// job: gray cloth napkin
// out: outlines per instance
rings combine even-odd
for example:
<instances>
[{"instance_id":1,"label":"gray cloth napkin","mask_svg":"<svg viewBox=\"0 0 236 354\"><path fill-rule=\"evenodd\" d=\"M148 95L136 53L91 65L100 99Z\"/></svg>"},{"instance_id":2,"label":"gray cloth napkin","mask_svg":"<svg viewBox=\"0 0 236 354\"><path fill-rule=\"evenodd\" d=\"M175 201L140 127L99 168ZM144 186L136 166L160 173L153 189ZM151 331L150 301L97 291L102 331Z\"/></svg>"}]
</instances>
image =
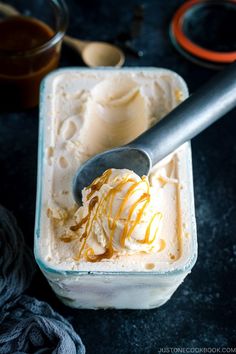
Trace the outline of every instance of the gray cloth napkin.
<instances>
[{"instance_id":1,"label":"gray cloth napkin","mask_svg":"<svg viewBox=\"0 0 236 354\"><path fill-rule=\"evenodd\" d=\"M13 300L23 292L30 284L35 268L33 258L31 252L24 242L24 238L22 232L18 227L15 219L12 214L0 205L0 309L8 300Z\"/></svg>"},{"instance_id":2,"label":"gray cloth napkin","mask_svg":"<svg viewBox=\"0 0 236 354\"><path fill-rule=\"evenodd\" d=\"M34 263L33 258L29 249L24 242L23 236L16 223L15 219L11 213L0 205L0 354L52 353L55 354L85 354L85 349L80 338L68 321L58 314L46 303L22 294L24 290L28 287L32 278L34 270Z\"/></svg>"}]
</instances>

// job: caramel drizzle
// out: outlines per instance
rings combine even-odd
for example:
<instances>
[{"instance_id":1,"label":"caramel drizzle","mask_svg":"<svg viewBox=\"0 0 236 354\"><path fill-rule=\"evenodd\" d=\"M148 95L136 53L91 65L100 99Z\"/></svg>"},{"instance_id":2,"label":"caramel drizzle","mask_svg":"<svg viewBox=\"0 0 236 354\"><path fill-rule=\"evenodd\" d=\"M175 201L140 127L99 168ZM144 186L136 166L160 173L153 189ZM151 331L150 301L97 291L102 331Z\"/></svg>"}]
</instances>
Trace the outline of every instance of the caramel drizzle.
<instances>
[{"instance_id":1,"label":"caramel drizzle","mask_svg":"<svg viewBox=\"0 0 236 354\"><path fill-rule=\"evenodd\" d=\"M87 215L83 218L82 219L79 223L70 227L70 230L75 232L80 229L85 222L87 222L89 215L89 214Z\"/></svg>"},{"instance_id":2,"label":"caramel drizzle","mask_svg":"<svg viewBox=\"0 0 236 354\"><path fill-rule=\"evenodd\" d=\"M126 179L122 181L117 185L117 186L109 191L106 198L104 198L104 202L106 200L108 200L108 209L109 211L107 216L108 218L108 225L111 230L116 226L116 223L125 206L124 199L113 221L113 223L111 223L111 218L114 200L115 197L117 193L121 191L123 186L128 183L130 182L134 182L134 180L132 179ZM129 189L127 193L128 193L131 195L132 190ZM131 186L132 188L133 190L133 186Z\"/></svg>"},{"instance_id":3,"label":"caramel drizzle","mask_svg":"<svg viewBox=\"0 0 236 354\"><path fill-rule=\"evenodd\" d=\"M75 258L76 261L79 261L81 257L81 255L85 247L87 239L91 231L94 220L97 218L98 211L101 206L101 205L104 200L105 199L101 199L101 200L98 204L96 209L95 214L91 220L91 214L92 210L96 203L94 205L94 201L92 204L93 206L91 209L89 206L89 211L86 217L88 217L88 220L86 225L85 230L80 239L80 241L84 241L83 242L78 255ZM92 199L97 198L97 202L98 200L98 196L97 196ZM91 199L90 203L92 201ZM86 256L86 251L85 254Z\"/></svg>"},{"instance_id":4,"label":"caramel drizzle","mask_svg":"<svg viewBox=\"0 0 236 354\"><path fill-rule=\"evenodd\" d=\"M125 242L126 238L130 238L136 226L137 226L141 219L143 213L145 209L149 203L150 199L150 194L146 193L144 193L133 205L130 210L127 220L120 239L120 243L122 247L125 247ZM144 205L140 209L138 213L135 221L132 226L128 229L129 224L131 220L132 215L137 206L144 201L145 201Z\"/></svg>"},{"instance_id":5,"label":"caramel drizzle","mask_svg":"<svg viewBox=\"0 0 236 354\"><path fill-rule=\"evenodd\" d=\"M95 205L98 201L98 196L96 196L92 198L89 204L89 213L83 218L82 219L79 223L75 225L70 227L70 230L75 232L76 231L80 229L84 223L88 221L89 217L90 214Z\"/></svg>"},{"instance_id":6,"label":"caramel drizzle","mask_svg":"<svg viewBox=\"0 0 236 354\"><path fill-rule=\"evenodd\" d=\"M125 247L125 240L131 237L134 230L139 223L144 212L150 202L150 187L147 179L144 175L141 181L136 182L135 180L127 177L127 178L119 183L116 187L112 189L98 202L98 196L93 197L89 204L89 211L87 216L81 220L81 222L72 228L77 230L86 222L85 230L80 239L83 242L76 260L79 260L86 245L87 238L89 236L94 222L99 216L104 218L106 217L108 221L108 227L111 231L108 243L108 247L104 253L96 256L92 247L88 248L84 253L87 261L92 262L96 262L106 258L108 259L112 257L114 253L113 244L113 240L118 221L120 218L124 210L131 195L137 191L140 184L144 182L146 183L147 191L141 195L135 203L131 207L127 218L125 221L123 230L119 240L122 247ZM87 197L88 201L94 193L100 189L103 184L107 182L112 172L111 170L107 170L101 177L96 179L87 189L91 188L91 190ZM158 226L156 229L153 238L150 240L151 227L156 217L158 217L160 222L162 216L160 212L154 214L147 227L144 239L142 240L138 240L139 243L143 243L150 244L154 242L158 231ZM113 205L115 197L127 183L133 183L129 187L120 206L113 219L112 220ZM134 221L131 220L133 214L136 208L143 203L142 207L140 208ZM96 209L92 218L92 211L95 205L97 205ZM108 207L106 211L104 207L105 202ZM159 249L163 248L163 242ZM105 215L104 211L109 213Z\"/></svg>"},{"instance_id":7,"label":"caramel drizzle","mask_svg":"<svg viewBox=\"0 0 236 354\"><path fill-rule=\"evenodd\" d=\"M152 218L151 219L150 223L149 223L147 228L146 231L145 236L143 240L138 240L139 243L144 243L142 244L146 243L149 244L153 243L156 237L156 235L158 231L158 227L157 227L152 240L149 239L151 231L151 227L156 217L160 218L159 219L159 222L162 218L162 214L158 212L159 213L154 214Z\"/></svg>"},{"instance_id":8,"label":"caramel drizzle","mask_svg":"<svg viewBox=\"0 0 236 354\"><path fill-rule=\"evenodd\" d=\"M113 170L109 169L105 171L102 176L95 179L86 189L91 189L90 193L87 196L87 200L89 200L93 194L97 191L99 191L103 184L107 183L108 180Z\"/></svg>"}]
</instances>

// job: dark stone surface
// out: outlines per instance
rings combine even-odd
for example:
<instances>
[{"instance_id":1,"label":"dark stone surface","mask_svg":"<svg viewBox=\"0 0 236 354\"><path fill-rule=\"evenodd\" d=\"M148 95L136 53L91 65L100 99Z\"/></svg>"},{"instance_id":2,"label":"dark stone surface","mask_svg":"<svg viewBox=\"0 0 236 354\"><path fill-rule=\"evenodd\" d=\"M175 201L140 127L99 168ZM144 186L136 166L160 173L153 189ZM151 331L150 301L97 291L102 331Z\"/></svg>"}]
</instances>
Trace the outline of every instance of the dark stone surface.
<instances>
[{"instance_id":1,"label":"dark stone surface","mask_svg":"<svg viewBox=\"0 0 236 354\"><path fill-rule=\"evenodd\" d=\"M167 304L158 309L137 311L102 311L72 310L62 305L56 298L39 270L28 293L47 301L57 310L69 319L81 336L87 348L87 353L141 353L154 354L162 347L231 347L236 345L235 317L236 223L236 144L235 140L236 124L235 111L209 128L192 142L196 213L198 229L199 253L198 261L191 273ZM108 40L121 43L126 39L131 39L131 46L137 51L143 51L143 56L139 58L127 54L126 66L149 66L164 67L174 70L184 78L192 92L213 75L213 71L199 67L183 58L173 49L168 36L168 27L172 14L183 1L173 1L151 0L147 1L129 0L124 1L86 0L81 1L67 0L70 11L70 19L69 34L87 39ZM25 112L0 114L0 202L14 212L29 244L33 245L36 183L38 116L38 109ZM63 47L61 66L70 66L83 65L77 54ZM131 32L136 36L133 40ZM139 21L143 14L144 19Z\"/></svg>"}]
</instances>

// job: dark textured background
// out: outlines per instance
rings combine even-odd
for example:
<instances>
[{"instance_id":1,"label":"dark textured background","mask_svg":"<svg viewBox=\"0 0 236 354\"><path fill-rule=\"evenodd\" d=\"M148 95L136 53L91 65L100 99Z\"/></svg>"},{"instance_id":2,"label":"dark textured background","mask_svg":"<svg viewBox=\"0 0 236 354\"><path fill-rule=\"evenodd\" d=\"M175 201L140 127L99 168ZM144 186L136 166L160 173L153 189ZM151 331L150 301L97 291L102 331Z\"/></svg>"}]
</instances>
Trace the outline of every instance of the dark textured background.
<instances>
[{"instance_id":1,"label":"dark textured background","mask_svg":"<svg viewBox=\"0 0 236 354\"><path fill-rule=\"evenodd\" d=\"M192 141L196 213L198 229L199 257L194 269L167 304L156 310L124 311L109 310L105 311L72 310L60 304L50 289L45 279L38 270L28 293L47 301L62 314L69 319L82 338L89 354L94 353L139 353L156 354L161 347L233 347L236 343L235 317L236 221L236 123L234 111ZM107 1L103 0L67 0L70 13L70 22L68 33L86 39L107 40L122 44L129 39L135 51L143 51L143 56L139 58L127 54L126 66L149 66L170 68L184 77L192 93L213 75L214 71L202 68L182 58L171 45L168 35L168 27L172 14L183 1L174 0L170 1L156 0L143 1L133 0ZM6 114L0 114L0 202L14 212L29 244L33 245L37 159L38 109L26 112ZM61 66L82 66L83 64L76 54L67 48L63 48L61 62ZM141 4L144 18L140 24L137 20Z\"/></svg>"}]
</instances>

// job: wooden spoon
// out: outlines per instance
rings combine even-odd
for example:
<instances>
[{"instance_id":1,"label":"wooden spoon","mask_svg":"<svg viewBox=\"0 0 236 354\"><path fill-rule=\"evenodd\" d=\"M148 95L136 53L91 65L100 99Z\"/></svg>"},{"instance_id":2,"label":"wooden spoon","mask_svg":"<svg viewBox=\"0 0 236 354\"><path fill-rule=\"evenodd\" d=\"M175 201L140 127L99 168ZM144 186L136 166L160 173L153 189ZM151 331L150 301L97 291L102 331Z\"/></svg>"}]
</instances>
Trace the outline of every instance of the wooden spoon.
<instances>
[{"instance_id":1,"label":"wooden spoon","mask_svg":"<svg viewBox=\"0 0 236 354\"><path fill-rule=\"evenodd\" d=\"M4 15L9 16L15 16L20 15L20 14L17 9L15 9L12 5L0 2L0 13L1 11Z\"/></svg>"},{"instance_id":2,"label":"wooden spoon","mask_svg":"<svg viewBox=\"0 0 236 354\"><path fill-rule=\"evenodd\" d=\"M81 56L85 64L90 67L110 66L111 67L120 67L124 64L125 58L124 53L117 47L108 43L104 42L96 42L84 41L70 37L71 36L65 36L63 40L69 46L78 52Z\"/></svg>"},{"instance_id":3,"label":"wooden spoon","mask_svg":"<svg viewBox=\"0 0 236 354\"><path fill-rule=\"evenodd\" d=\"M84 41L68 36L64 36L63 41L69 46L78 52L81 56L85 64L90 67L102 67L106 66L115 67L120 67L124 64L125 58L124 53L117 47L108 43L104 42L98 42ZM0 11L7 16L12 16L21 15L20 12L11 5L0 2Z\"/></svg>"}]
</instances>

